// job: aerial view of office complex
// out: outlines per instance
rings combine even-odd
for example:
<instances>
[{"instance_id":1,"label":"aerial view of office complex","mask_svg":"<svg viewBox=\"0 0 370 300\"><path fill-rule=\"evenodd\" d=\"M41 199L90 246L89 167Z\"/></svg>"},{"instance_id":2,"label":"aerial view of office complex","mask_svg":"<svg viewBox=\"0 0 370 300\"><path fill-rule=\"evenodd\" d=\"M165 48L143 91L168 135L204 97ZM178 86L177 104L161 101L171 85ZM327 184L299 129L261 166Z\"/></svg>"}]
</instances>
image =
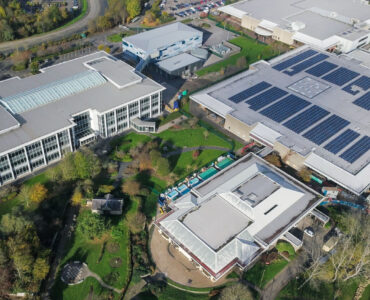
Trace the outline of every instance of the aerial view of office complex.
<instances>
[{"instance_id":1,"label":"aerial view of office complex","mask_svg":"<svg viewBox=\"0 0 370 300\"><path fill-rule=\"evenodd\" d=\"M207 300L370 299L370 2L366 0L153 0L0 1L0 299L116 299Z\"/></svg>"}]
</instances>

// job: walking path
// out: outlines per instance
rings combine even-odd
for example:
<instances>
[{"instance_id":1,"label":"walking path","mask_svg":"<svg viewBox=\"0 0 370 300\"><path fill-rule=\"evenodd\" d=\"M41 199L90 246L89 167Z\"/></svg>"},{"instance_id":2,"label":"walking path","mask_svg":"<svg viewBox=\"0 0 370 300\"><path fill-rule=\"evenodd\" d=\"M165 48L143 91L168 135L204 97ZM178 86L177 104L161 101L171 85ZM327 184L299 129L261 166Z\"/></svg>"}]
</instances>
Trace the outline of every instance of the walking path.
<instances>
[{"instance_id":1,"label":"walking path","mask_svg":"<svg viewBox=\"0 0 370 300\"><path fill-rule=\"evenodd\" d=\"M96 279L100 284L103 287L112 290L117 293L119 294L123 292L123 288L122 290L120 290L109 285L104 282L100 277L100 276L93 272L88 269L88 272L86 278L88 277L92 277Z\"/></svg>"},{"instance_id":2,"label":"walking path","mask_svg":"<svg viewBox=\"0 0 370 300\"><path fill-rule=\"evenodd\" d=\"M186 152L190 152L196 150L216 150L225 151L230 151L230 148L221 147L217 146L199 146L197 147L186 147L164 154L163 156L167 158L168 157L175 155L181 154Z\"/></svg>"},{"instance_id":3,"label":"walking path","mask_svg":"<svg viewBox=\"0 0 370 300\"><path fill-rule=\"evenodd\" d=\"M183 115L163 125L158 128L157 133L160 133L168 129L176 124L177 124L187 119L187 117Z\"/></svg>"}]
</instances>

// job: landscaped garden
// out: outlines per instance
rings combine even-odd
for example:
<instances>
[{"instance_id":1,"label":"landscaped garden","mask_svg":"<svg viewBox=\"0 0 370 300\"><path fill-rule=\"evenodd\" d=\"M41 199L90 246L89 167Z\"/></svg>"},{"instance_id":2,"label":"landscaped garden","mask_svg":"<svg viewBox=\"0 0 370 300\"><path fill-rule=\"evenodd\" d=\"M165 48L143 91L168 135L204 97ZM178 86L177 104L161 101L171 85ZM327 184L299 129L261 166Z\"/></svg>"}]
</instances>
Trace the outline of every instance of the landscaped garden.
<instances>
[{"instance_id":1,"label":"landscaped garden","mask_svg":"<svg viewBox=\"0 0 370 300\"><path fill-rule=\"evenodd\" d=\"M222 69L228 66L232 65L234 66L239 64L239 67L244 68L248 68L249 65L257 61L262 59L267 60L277 55L276 50L270 46L257 41L251 38L243 36L240 36L230 40L229 42L241 48L240 52L229 57L219 62L206 67L199 70L195 73L199 76L203 76L209 73L214 72L218 72Z\"/></svg>"},{"instance_id":2,"label":"landscaped garden","mask_svg":"<svg viewBox=\"0 0 370 300\"><path fill-rule=\"evenodd\" d=\"M261 288L265 287L267 283L271 280L281 271L289 264L289 260L295 259L296 254L293 247L288 243L283 241L279 241L275 248L271 251L262 255L261 259L250 269L244 273L243 278Z\"/></svg>"}]
</instances>

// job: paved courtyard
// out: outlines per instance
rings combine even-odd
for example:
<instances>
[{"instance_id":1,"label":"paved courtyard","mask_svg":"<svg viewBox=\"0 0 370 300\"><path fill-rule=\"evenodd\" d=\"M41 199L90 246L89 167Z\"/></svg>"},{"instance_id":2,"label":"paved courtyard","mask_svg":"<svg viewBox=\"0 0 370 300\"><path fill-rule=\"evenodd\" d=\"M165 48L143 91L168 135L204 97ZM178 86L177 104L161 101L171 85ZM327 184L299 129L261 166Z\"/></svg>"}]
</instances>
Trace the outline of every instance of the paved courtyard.
<instances>
[{"instance_id":1,"label":"paved courtyard","mask_svg":"<svg viewBox=\"0 0 370 300\"><path fill-rule=\"evenodd\" d=\"M151 241L151 252L157 267L158 271L162 273L167 277L174 281L184 285L195 287L208 287L221 285L227 281L226 276L220 279L216 282L213 282L205 276L204 276L200 270L182 254L165 240L159 233L155 227Z\"/></svg>"}]
</instances>

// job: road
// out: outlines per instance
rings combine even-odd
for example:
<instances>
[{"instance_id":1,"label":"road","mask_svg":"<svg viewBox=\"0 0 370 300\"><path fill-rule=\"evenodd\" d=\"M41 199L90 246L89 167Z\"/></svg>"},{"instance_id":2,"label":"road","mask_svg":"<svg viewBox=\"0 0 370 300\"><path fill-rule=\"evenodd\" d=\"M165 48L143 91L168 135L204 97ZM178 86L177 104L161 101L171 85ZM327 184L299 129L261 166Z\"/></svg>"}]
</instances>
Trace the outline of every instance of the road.
<instances>
[{"instance_id":1,"label":"road","mask_svg":"<svg viewBox=\"0 0 370 300\"><path fill-rule=\"evenodd\" d=\"M7 52L12 51L19 48L28 48L33 45L41 43L46 41L55 40L61 39L67 36L87 30L88 22L96 17L104 14L105 9L107 6L107 0L88 0L88 10L86 14L83 18L69 26L61 28L60 30L56 30L46 33L29 37L27 38L6 42L0 44L0 52Z\"/></svg>"}]
</instances>

